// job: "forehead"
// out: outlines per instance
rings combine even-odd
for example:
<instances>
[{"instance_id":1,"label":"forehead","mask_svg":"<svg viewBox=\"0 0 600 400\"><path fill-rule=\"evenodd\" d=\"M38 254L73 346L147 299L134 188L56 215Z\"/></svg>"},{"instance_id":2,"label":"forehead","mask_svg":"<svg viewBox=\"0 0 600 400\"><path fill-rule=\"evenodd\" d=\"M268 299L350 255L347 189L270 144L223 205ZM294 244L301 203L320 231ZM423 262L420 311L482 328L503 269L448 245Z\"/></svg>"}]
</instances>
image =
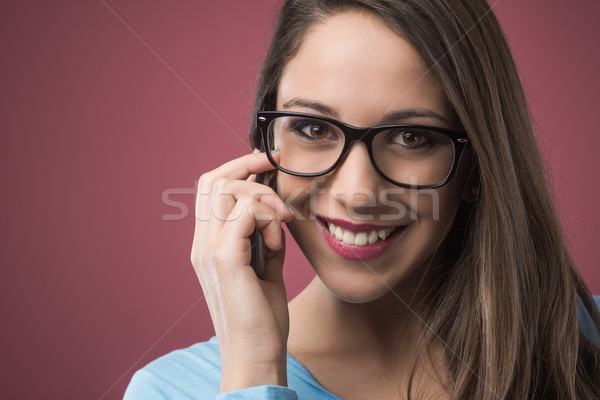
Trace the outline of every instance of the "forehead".
<instances>
[{"instance_id":1,"label":"forehead","mask_svg":"<svg viewBox=\"0 0 600 400\"><path fill-rule=\"evenodd\" d=\"M358 11L346 11L314 26L308 32L298 52L285 66L278 88L277 109L292 98L304 98L317 101L336 109L342 121L359 126L366 126L376 121L381 116L391 111L417 107L428 108L447 116L447 102L435 76L412 46L390 29L374 15Z\"/></svg>"}]
</instances>

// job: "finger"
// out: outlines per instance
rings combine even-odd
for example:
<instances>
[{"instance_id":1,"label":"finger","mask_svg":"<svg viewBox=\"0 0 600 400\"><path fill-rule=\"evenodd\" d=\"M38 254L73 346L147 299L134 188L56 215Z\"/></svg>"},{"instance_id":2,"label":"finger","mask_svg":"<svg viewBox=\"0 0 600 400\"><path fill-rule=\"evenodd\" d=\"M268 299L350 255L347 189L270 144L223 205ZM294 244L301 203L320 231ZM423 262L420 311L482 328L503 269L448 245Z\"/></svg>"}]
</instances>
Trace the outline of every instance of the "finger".
<instances>
[{"instance_id":1,"label":"finger","mask_svg":"<svg viewBox=\"0 0 600 400\"><path fill-rule=\"evenodd\" d=\"M246 180L252 175L273 170L275 168L268 159L266 153L251 153L230 161L213 170L202 174L198 180L197 198L201 198L204 195L208 195L212 192L213 186L215 181L222 178L238 180ZM272 152L270 154L274 161L278 162L280 158L279 152Z\"/></svg>"},{"instance_id":2,"label":"finger","mask_svg":"<svg viewBox=\"0 0 600 400\"><path fill-rule=\"evenodd\" d=\"M215 199L219 199L228 194L232 196L226 200L229 204L215 203L214 207L221 207L219 211L229 213L233 207L230 201L232 198L236 201L243 196L251 197L273 209L277 214L281 220L288 222L294 219L294 215L291 210L272 188L263 184L253 182L234 180L220 179L215 184L213 191L213 195ZM221 208L226 206L230 208Z\"/></svg>"},{"instance_id":3,"label":"finger","mask_svg":"<svg viewBox=\"0 0 600 400\"><path fill-rule=\"evenodd\" d=\"M250 174L254 174L271 170L275 168L268 159L266 153L251 153L230 161L211 171L215 176L241 180L247 179ZM271 155L276 162L279 161L280 155L279 151L271 154Z\"/></svg>"},{"instance_id":4,"label":"finger","mask_svg":"<svg viewBox=\"0 0 600 400\"><path fill-rule=\"evenodd\" d=\"M246 240L251 235L255 228L261 229L263 234L264 240L268 248L278 251L281 247L281 221L273 210L269 207L249 197L243 197L238 200L229 217L224 223L222 233L222 237L236 241Z\"/></svg>"},{"instance_id":5,"label":"finger","mask_svg":"<svg viewBox=\"0 0 600 400\"><path fill-rule=\"evenodd\" d=\"M210 219L209 205L214 185L220 179L230 179L245 180L252 174L269 171L275 168L272 166L264 153L258 153L256 154L250 154L231 161L223 165L218 168L203 174L198 181L198 188L196 196L195 212L197 217L205 221ZM273 154L276 160L279 156L278 152Z\"/></svg>"},{"instance_id":6,"label":"finger","mask_svg":"<svg viewBox=\"0 0 600 400\"><path fill-rule=\"evenodd\" d=\"M266 259L265 260L266 264L266 268L264 273L263 280L271 282L283 282L283 268L285 256L286 238L285 233L282 228L281 235L281 240L282 245L280 251L267 251Z\"/></svg>"},{"instance_id":7,"label":"finger","mask_svg":"<svg viewBox=\"0 0 600 400\"><path fill-rule=\"evenodd\" d=\"M213 221L220 221L221 224L229 218L232 211L235 206L237 200L234 195L231 191L221 189L221 184L216 184L214 191L211 195L210 200L210 209L208 213Z\"/></svg>"}]
</instances>

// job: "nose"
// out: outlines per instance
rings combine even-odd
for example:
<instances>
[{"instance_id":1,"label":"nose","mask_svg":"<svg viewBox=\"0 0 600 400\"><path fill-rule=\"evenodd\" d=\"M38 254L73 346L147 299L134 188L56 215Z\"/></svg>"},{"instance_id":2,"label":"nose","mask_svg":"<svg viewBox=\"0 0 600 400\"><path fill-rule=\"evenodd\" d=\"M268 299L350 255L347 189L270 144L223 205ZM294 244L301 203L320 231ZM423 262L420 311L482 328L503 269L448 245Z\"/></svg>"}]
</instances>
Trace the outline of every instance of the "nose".
<instances>
[{"instance_id":1,"label":"nose","mask_svg":"<svg viewBox=\"0 0 600 400\"><path fill-rule=\"evenodd\" d=\"M346 156L340 165L338 165L330 179L330 183L331 195L334 196L336 201L347 208L364 208L376 206L378 201L378 194L385 183L383 179L375 169L369 157L368 151L364 143L360 142L354 142L350 148Z\"/></svg>"}]
</instances>

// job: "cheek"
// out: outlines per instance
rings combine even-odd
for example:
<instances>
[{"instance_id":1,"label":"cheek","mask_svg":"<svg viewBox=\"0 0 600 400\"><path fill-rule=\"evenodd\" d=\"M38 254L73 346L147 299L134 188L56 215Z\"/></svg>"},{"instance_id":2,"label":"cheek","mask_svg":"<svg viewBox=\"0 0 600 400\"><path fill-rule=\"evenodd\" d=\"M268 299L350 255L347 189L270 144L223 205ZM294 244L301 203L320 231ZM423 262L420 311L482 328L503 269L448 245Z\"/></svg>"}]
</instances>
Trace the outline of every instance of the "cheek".
<instances>
[{"instance_id":1,"label":"cheek","mask_svg":"<svg viewBox=\"0 0 600 400\"><path fill-rule=\"evenodd\" d=\"M319 188L318 182L322 178L306 178L294 176L278 171L277 176L277 192L280 198L282 198L286 204L293 207L295 212L299 213L306 218L309 216L310 206L310 199L314 196L314 192ZM300 215L296 215L298 218Z\"/></svg>"},{"instance_id":2,"label":"cheek","mask_svg":"<svg viewBox=\"0 0 600 400\"><path fill-rule=\"evenodd\" d=\"M389 203L395 203L401 214L405 213L403 217L397 220L408 224L404 237L398 244L395 254L401 254L404 265L401 269L406 271L411 269L425 261L427 257L436 251L450 230L457 209L460 202L460 194L455 184L449 183L443 187L435 190L410 190L400 195L395 196L389 199ZM400 206L405 207L403 211Z\"/></svg>"},{"instance_id":3,"label":"cheek","mask_svg":"<svg viewBox=\"0 0 600 400\"><path fill-rule=\"evenodd\" d=\"M455 186L450 183L445 186L436 190L407 190L401 189L399 194L390 194L392 191L382 197L382 202L389 210L380 216L382 220L396 220L402 223L416 223L416 225L433 224L452 220L457 207L460 202L460 193Z\"/></svg>"},{"instance_id":4,"label":"cheek","mask_svg":"<svg viewBox=\"0 0 600 400\"><path fill-rule=\"evenodd\" d=\"M421 222L431 221L433 223L439 222L443 223L452 220L457 207L460 201L460 193L453 185L449 184L442 188L437 190L421 190L411 196L411 209Z\"/></svg>"},{"instance_id":5,"label":"cheek","mask_svg":"<svg viewBox=\"0 0 600 400\"><path fill-rule=\"evenodd\" d=\"M408 239L409 243L409 248L418 249L421 255L431 254L438 251L440 244L443 242L451 228L457 210L461 200L460 192L454 184L450 183L440 189L419 191L419 194L413 202L417 205L413 209L418 218L414 223L413 235Z\"/></svg>"}]
</instances>

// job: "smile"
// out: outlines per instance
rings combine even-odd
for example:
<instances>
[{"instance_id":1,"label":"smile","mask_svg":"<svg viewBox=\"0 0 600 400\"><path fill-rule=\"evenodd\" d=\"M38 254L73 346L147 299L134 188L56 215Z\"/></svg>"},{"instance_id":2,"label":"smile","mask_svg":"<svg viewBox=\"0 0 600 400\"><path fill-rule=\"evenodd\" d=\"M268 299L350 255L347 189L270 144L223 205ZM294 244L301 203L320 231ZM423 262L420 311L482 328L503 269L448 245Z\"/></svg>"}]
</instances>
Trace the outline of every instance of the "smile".
<instances>
[{"instance_id":1,"label":"smile","mask_svg":"<svg viewBox=\"0 0 600 400\"><path fill-rule=\"evenodd\" d=\"M330 234L336 237L336 239L343 241L344 244L349 245L364 246L368 244L372 244L380 240L384 240L388 237L395 231L395 227L388 228L377 230L372 230L364 232L354 232L342 228L331 222L325 221L327 222Z\"/></svg>"},{"instance_id":2,"label":"smile","mask_svg":"<svg viewBox=\"0 0 600 400\"><path fill-rule=\"evenodd\" d=\"M362 224L358 225L342 220L335 220L335 222L318 217L318 225L323 236L327 243L336 253L344 258L352 260L365 260L378 257L386 251L395 239L405 230L406 226L401 226L385 227L369 224Z\"/></svg>"}]
</instances>

